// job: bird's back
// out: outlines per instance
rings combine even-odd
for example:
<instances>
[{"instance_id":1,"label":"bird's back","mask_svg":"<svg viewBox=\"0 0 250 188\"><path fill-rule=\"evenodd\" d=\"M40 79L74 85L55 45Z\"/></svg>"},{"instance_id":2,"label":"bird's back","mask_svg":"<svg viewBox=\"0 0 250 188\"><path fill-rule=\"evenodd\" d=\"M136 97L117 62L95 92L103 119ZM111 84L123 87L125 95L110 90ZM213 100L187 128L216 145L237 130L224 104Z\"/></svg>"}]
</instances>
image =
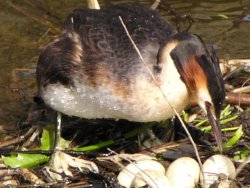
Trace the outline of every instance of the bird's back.
<instances>
[{"instance_id":1,"label":"bird's back","mask_svg":"<svg viewBox=\"0 0 250 188\"><path fill-rule=\"evenodd\" d=\"M119 18L119 15L125 24L129 33L142 54L146 62L152 65L156 65L157 58L156 57L160 46L171 34L175 33L175 31L168 22L163 19L158 13L140 4L133 3L131 4L122 4L99 10L83 9L77 9L67 17L65 24L66 33L77 33L80 37L84 52L83 57L83 62L86 64L96 64L96 66L103 66L97 64L104 64L118 76L124 78L129 72L133 72L138 67L139 59L138 54L134 48L125 31Z\"/></svg>"},{"instance_id":2,"label":"bird's back","mask_svg":"<svg viewBox=\"0 0 250 188\"><path fill-rule=\"evenodd\" d=\"M96 48L95 50L103 51L110 54L113 50L118 53L117 56L119 57L120 53L123 53L123 50L129 49L132 54L134 51L133 47L119 19L119 15L125 24L131 36L135 42L139 49L143 51L144 47L153 42L161 44L172 34L176 32L174 28L156 12L140 4L132 3L130 4L122 4L99 10L87 9L77 9L72 12L67 18L65 22L65 29L69 32L75 32L79 34L82 41L85 46L91 51L95 46Z\"/></svg>"}]
</instances>

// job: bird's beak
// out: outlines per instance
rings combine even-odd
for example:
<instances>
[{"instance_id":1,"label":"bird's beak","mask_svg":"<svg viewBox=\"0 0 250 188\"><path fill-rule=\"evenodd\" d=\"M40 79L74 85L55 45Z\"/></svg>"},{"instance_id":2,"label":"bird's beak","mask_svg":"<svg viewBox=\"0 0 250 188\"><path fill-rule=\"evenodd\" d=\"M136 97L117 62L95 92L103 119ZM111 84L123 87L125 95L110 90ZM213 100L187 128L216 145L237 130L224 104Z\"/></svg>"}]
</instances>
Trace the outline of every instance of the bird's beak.
<instances>
[{"instance_id":1,"label":"bird's beak","mask_svg":"<svg viewBox=\"0 0 250 188\"><path fill-rule=\"evenodd\" d=\"M219 120L219 118L216 118L216 117L212 109L211 110L212 106L209 102L205 102L206 109L208 118L210 123L211 124L215 139L216 139L216 142L219 149L220 153L222 153L223 147L222 137L221 132Z\"/></svg>"}]
</instances>

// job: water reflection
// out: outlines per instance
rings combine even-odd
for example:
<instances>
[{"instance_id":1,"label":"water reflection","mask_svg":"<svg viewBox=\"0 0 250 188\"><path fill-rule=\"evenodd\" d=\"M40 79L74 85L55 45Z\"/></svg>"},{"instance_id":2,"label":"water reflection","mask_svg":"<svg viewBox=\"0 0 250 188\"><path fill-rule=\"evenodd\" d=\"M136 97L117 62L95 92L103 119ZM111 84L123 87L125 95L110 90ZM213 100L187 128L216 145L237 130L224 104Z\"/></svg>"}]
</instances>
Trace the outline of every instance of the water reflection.
<instances>
[{"instance_id":1,"label":"water reflection","mask_svg":"<svg viewBox=\"0 0 250 188\"><path fill-rule=\"evenodd\" d=\"M0 75L1 73L0 82L0 125L14 125L20 118L25 116L35 90L35 75L29 71L35 68L36 62L41 48L56 36L65 16L71 12L76 7L86 6L86 2L77 0L65 1L61 0L55 1L46 0L42 1L36 0L24 0L22 1L15 0L11 1L0 1ZM249 32L250 26L250 22L240 22L241 18L250 14L250 0L225 0L221 1L213 0L200 1L190 0L169 0L167 1L162 1L161 7L170 7L181 14L188 14L194 19L194 23L190 31L201 35L207 43L212 43L217 45L221 57L240 58L249 58L250 38ZM133 0L100 0L101 6L106 6L123 2L136 2ZM148 0L141 0L140 3L151 5L152 1ZM163 16L170 18L163 9L160 9ZM44 20L50 20L50 22L43 23ZM36 18L42 18L40 21ZM26 14L22 13L22 9Z\"/></svg>"}]
</instances>

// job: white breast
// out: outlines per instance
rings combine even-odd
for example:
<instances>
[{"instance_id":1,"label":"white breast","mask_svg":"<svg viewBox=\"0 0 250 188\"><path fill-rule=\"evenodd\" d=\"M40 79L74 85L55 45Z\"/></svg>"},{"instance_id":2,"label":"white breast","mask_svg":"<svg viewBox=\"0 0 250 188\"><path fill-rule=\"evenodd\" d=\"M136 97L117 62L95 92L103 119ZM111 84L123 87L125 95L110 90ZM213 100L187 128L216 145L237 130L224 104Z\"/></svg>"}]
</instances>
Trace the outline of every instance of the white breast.
<instances>
[{"instance_id":1,"label":"white breast","mask_svg":"<svg viewBox=\"0 0 250 188\"><path fill-rule=\"evenodd\" d=\"M132 121L142 122L159 121L169 118L175 114L169 104L170 104L178 111L184 110L188 103L188 93L185 84L180 80L179 75L173 63L169 63L168 66L164 66L161 74L160 83L161 88L166 98L163 95L161 91L154 82L149 82L141 76L140 79L136 79L134 84L130 88L133 92L127 97L119 96L110 88L101 85L98 87L93 88L80 83L75 83L75 88L67 88L60 84L50 84L45 88L41 88L41 95L47 105L48 105L53 109L68 115L91 119L96 118L103 118L126 119Z\"/></svg>"}]
</instances>

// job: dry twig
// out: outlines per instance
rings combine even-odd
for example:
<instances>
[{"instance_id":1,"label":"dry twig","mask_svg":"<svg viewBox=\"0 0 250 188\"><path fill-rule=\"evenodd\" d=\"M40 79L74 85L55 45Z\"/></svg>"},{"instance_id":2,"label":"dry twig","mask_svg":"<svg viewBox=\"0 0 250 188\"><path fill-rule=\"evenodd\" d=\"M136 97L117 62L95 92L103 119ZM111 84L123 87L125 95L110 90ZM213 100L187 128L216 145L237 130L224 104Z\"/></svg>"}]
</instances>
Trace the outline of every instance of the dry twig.
<instances>
[{"instance_id":1,"label":"dry twig","mask_svg":"<svg viewBox=\"0 0 250 188\"><path fill-rule=\"evenodd\" d=\"M57 26L50 22L50 21L43 18L30 13L24 10L23 9L23 8L10 2L11 1L8 1L9 5L17 11L27 17L30 18L30 19L35 21L40 24L44 25L49 28L50 28L54 31L56 32L54 33L59 33L61 29Z\"/></svg>"},{"instance_id":2,"label":"dry twig","mask_svg":"<svg viewBox=\"0 0 250 188\"><path fill-rule=\"evenodd\" d=\"M156 1L152 4L150 8L154 10L157 9L157 8L159 5L161 1L162 0L154 0Z\"/></svg>"},{"instance_id":3,"label":"dry twig","mask_svg":"<svg viewBox=\"0 0 250 188\"><path fill-rule=\"evenodd\" d=\"M25 179L31 182L33 183L31 184L36 184L40 185L45 183L44 181L37 177L34 173L27 169L19 169L18 171L24 178Z\"/></svg>"},{"instance_id":4,"label":"dry twig","mask_svg":"<svg viewBox=\"0 0 250 188\"><path fill-rule=\"evenodd\" d=\"M33 126L23 135L19 136L16 138L5 141L1 143L0 144L0 148L4 148L9 146L18 144L25 141L28 138L37 130L38 126L36 125L37 126Z\"/></svg>"},{"instance_id":5,"label":"dry twig","mask_svg":"<svg viewBox=\"0 0 250 188\"><path fill-rule=\"evenodd\" d=\"M228 104L246 106L250 106L250 94L237 93L229 92L226 95L225 102Z\"/></svg>"},{"instance_id":6,"label":"dry twig","mask_svg":"<svg viewBox=\"0 0 250 188\"><path fill-rule=\"evenodd\" d=\"M97 0L87 0L88 8L91 9L98 9L99 11L100 7L100 6Z\"/></svg>"}]
</instances>

